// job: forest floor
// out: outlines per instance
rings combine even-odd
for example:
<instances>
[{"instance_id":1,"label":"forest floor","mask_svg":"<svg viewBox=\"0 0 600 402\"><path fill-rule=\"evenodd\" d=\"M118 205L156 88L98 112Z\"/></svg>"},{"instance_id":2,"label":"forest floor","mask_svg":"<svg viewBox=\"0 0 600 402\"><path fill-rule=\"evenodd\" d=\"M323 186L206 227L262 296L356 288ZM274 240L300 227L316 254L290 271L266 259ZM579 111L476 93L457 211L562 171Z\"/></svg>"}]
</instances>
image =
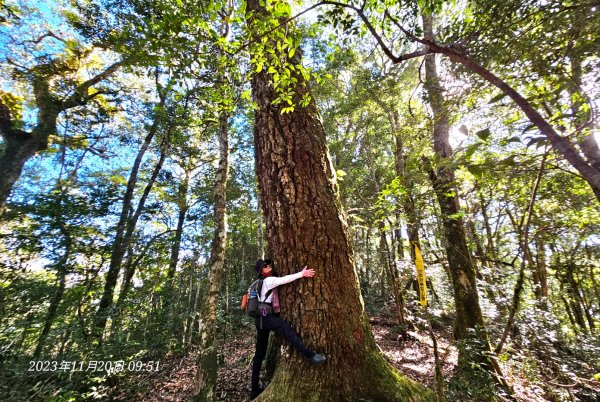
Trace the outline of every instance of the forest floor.
<instances>
[{"instance_id":1,"label":"forest floor","mask_svg":"<svg viewBox=\"0 0 600 402\"><path fill-rule=\"evenodd\" d=\"M390 363L405 375L433 389L435 378L435 367L432 340L425 332L409 331L409 340L402 341L392 322L378 317L371 319L372 330L377 343ZM249 394L249 381L251 360L254 352L254 333L249 327L249 331L240 331L238 338L221 343L219 350L222 359L218 372L217 396L219 401L244 402L250 401ZM139 393L135 396L128 395L127 400L150 402L167 401L189 401L193 393L193 384L195 373L195 355L192 353L182 358L172 359L164 364L161 376L143 378L147 392ZM458 356L456 348L451 344L449 329L434 330L437 341L445 379L453 375ZM507 369L505 373L518 401L535 402L548 400L541 397L544 393L541 387L531 384L521 376L514 375Z\"/></svg>"}]
</instances>

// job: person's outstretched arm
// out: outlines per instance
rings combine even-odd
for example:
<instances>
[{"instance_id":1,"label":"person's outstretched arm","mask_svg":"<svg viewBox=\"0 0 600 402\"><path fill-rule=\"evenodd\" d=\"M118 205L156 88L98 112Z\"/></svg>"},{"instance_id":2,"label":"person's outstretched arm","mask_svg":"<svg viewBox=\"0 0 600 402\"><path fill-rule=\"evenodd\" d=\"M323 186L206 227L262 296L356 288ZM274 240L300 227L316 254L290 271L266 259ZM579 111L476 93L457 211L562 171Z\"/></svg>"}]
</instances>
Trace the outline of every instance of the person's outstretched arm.
<instances>
[{"instance_id":1,"label":"person's outstretched arm","mask_svg":"<svg viewBox=\"0 0 600 402\"><path fill-rule=\"evenodd\" d=\"M264 285L266 286L266 290L262 290L264 291L275 288L282 285L292 282L303 277L308 277L306 278L314 277L315 273L314 269L310 269L305 266L303 270L294 274L287 275L282 277L269 277L265 279Z\"/></svg>"}]
</instances>

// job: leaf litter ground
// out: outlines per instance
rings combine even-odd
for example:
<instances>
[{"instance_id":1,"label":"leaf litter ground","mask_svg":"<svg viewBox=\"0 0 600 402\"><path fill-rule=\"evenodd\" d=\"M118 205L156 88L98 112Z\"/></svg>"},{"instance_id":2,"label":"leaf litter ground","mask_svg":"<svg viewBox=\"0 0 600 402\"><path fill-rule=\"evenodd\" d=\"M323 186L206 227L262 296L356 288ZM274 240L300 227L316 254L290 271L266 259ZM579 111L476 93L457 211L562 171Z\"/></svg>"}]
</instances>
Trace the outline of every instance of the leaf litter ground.
<instances>
[{"instance_id":1,"label":"leaf litter ground","mask_svg":"<svg viewBox=\"0 0 600 402\"><path fill-rule=\"evenodd\" d=\"M409 339L403 342L392 321L378 317L371 319L372 330L376 341L389 363L410 378L433 389L435 380L435 366L431 339L425 331L408 331ZM246 330L240 331L236 339L221 340L219 348L219 361L217 392L217 401L245 402L249 401L249 382L251 361L254 353L254 333L250 325ZM192 400L195 372L195 353L191 352L185 357L173 358L164 363L161 375L142 378L138 379L146 384L139 384L148 391L126 396L126 400L150 402L167 401L171 402ZM456 366L458 354L456 348L451 344L449 329L434 331L437 339L444 377L448 378L452 376ZM542 397L543 391L538 385L528 384L527 380L512 373L505 373L514 389L517 400L530 402L547 401Z\"/></svg>"}]
</instances>

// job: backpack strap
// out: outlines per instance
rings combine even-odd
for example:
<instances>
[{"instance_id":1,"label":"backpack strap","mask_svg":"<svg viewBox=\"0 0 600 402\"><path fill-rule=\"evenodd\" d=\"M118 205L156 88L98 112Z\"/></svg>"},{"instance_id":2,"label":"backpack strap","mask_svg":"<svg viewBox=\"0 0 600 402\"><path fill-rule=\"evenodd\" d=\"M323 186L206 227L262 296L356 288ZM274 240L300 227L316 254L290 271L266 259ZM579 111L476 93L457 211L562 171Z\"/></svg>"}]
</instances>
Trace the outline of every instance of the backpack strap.
<instances>
[{"instance_id":1,"label":"backpack strap","mask_svg":"<svg viewBox=\"0 0 600 402\"><path fill-rule=\"evenodd\" d=\"M260 279L258 284L257 289L258 298L259 302L264 303L259 299L261 299L262 289L262 287L264 279ZM269 289L265 295L264 301L265 299L266 301L273 291L273 289Z\"/></svg>"}]
</instances>

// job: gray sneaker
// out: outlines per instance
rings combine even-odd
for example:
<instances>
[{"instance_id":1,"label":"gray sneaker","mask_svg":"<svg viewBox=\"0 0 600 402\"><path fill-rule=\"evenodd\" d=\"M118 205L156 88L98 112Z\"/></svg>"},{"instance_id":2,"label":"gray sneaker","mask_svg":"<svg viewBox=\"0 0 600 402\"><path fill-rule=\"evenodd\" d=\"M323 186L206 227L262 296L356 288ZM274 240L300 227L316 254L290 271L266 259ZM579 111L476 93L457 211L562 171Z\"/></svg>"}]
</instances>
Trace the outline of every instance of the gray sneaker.
<instances>
[{"instance_id":1,"label":"gray sneaker","mask_svg":"<svg viewBox=\"0 0 600 402\"><path fill-rule=\"evenodd\" d=\"M325 363L326 359L326 358L323 354L319 354L317 353L312 357L308 359L310 363L318 365L323 364Z\"/></svg>"}]
</instances>

